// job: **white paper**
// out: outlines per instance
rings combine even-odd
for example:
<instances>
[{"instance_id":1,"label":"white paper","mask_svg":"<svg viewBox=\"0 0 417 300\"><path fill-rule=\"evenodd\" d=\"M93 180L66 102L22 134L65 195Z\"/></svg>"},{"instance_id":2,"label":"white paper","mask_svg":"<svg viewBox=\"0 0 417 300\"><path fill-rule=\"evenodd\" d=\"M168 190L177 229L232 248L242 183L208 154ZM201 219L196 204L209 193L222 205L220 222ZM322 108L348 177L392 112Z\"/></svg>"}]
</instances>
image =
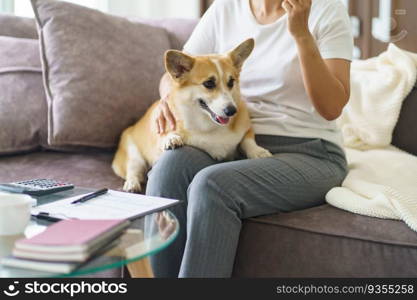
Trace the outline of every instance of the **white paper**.
<instances>
[{"instance_id":1,"label":"white paper","mask_svg":"<svg viewBox=\"0 0 417 300\"><path fill-rule=\"evenodd\" d=\"M42 212L47 213L52 217L63 219L130 219L144 215L157 210L161 210L180 201L177 200L121 192L110 190L105 194L89 200L83 203L73 204L70 203L88 194L86 194L60 200L50 203L34 207L31 211L31 215L37 215Z\"/></svg>"}]
</instances>

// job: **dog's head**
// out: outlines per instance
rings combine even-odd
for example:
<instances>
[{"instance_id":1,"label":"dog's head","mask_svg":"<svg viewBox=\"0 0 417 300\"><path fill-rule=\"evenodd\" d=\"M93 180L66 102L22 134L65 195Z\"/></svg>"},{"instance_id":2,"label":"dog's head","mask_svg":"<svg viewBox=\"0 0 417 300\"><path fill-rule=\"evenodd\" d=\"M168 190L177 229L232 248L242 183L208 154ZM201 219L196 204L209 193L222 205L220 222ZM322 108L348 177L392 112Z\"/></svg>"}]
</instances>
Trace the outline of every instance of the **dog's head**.
<instances>
[{"instance_id":1,"label":"dog's head","mask_svg":"<svg viewBox=\"0 0 417 300\"><path fill-rule=\"evenodd\" d=\"M248 39L231 51L223 55L191 56L179 51L173 50L167 51L165 55L165 67L174 82L173 92L176 100L192 109L192 113L203 113L213 121L216 125L227 125L232 117L237 113L238 107L238 101L240 101L239 78L240 72L243 64L254 48L254 39Z\"/></svg>"}]
</instances>

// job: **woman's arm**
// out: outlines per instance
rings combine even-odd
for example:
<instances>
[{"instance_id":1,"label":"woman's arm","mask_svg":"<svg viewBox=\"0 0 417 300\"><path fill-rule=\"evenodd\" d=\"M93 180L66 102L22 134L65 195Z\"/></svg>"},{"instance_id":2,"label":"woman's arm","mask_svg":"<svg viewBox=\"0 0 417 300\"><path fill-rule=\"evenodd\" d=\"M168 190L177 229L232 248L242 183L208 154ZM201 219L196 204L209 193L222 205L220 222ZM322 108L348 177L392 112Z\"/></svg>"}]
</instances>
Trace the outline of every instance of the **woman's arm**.
<instances>
[{"instance_id":1,"label":"woman's arm","mask_svg":"<svg viewBox=\"0 0 417 300\"><path fill-rule=\"evenodd\" d=\"M159 111L158 115L156 119L156 126L158 134L163 134L165 131L166 121L172 130L175 130L176 122L174 117L167 103L171 87L171 79L166 72L162 77L160 81L159 87L159 91L161 99L159 107Z\"/></svg>"},{"instance_id":2,"label":"woman's arm","mask_svg":"<svg viewBox=\"0 0 417 300\"><path fill-rule=\"evenodd\" d=\"M309 96L315 108L320 115L328 120L333 120L339 117L350 96L350 61L342 59L330 59L324 60L321 55L313 37L308 28L308 21L311 5L311 0L284 0L283 7L286 11L288 15L288 28L295 40L297 46L303 77L304 85Z\"/></svg>"},{"instance_id":3,"label":"woman's arm","mask_svg":"<svg viewBox=\"0 0 417 300\"><path fill-rule=\"evenodd\" d=\"M331 59L323 60L312 36L308 37L296 39L303 77L304 85L309 96L315 108L319 114L327 120L331 121L339 117L350 96L350 61L342 59Z\"/></svg>"}]
</instances>

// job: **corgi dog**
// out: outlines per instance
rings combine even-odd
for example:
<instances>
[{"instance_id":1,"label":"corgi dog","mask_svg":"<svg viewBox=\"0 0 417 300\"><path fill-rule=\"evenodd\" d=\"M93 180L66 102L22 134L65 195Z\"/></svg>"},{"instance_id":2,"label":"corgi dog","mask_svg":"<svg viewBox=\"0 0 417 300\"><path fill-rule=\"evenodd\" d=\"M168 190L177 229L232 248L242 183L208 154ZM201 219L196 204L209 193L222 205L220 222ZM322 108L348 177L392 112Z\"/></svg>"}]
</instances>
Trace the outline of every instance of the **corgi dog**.
<instances>
[{"instance_id":1,"label":"corgi dog","mask_svg":"<svg viewBox=\"0 0 417 300\"><path fill-rule=\"evenodd\" d=\"M171 89L167 103L176 121L176 126L175 130L166 129L165 133L157 134L156 121L159 110L158 105L160 100L153 104L136 124L128 128L122 133L119 145L112 164L112 168L117 175L125 179L123 190L130 192L140 192L148 169L153 166L164 151L187 145L198 148L206 152L217 161L234 159L238 146L249 159L263 158L272 156L270 152L256 144L247 107L241 98L239 84L239 75L244 62L249 56L254 47L254 39L248 39L231 51L223 55L190 56L180 51L168 50L165 54L165 68L171 79Z\"/></svg>"}]
</instances>

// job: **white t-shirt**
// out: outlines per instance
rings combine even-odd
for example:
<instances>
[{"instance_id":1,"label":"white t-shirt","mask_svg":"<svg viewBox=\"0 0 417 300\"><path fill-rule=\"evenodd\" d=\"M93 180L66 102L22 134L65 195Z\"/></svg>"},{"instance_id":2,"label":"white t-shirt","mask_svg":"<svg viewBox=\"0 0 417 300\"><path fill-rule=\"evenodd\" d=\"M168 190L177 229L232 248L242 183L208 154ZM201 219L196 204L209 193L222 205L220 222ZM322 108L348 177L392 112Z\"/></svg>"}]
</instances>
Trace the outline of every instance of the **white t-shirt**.
<instances>
[{"instance_id":1,"label":"white t-shirt","mask_svg":"<svg viewBox=\"0 0 417 300\"><path fill-rule=\"evenodd\" d=\"M328 121L319 115L308 96L303 83L302 75L295 41L287 29L287 18L286 14L273 23L265 25L259 24L252 13L249 0L216 0L202 18L184 47L184 51L192 55L200 55L214 53L226 53L248 38L255 38L255 48L243 67L240 80L242 96L246 99L253 125L256 134L278 135L298 137L320 138L342 145L341 135L334 121ZM321 55L324 59L337 58L352 60L353 44L349 17L343 4L338 0L313 0L309 20L309 29L315 39Z\"/></svg>"}]
</instances>

